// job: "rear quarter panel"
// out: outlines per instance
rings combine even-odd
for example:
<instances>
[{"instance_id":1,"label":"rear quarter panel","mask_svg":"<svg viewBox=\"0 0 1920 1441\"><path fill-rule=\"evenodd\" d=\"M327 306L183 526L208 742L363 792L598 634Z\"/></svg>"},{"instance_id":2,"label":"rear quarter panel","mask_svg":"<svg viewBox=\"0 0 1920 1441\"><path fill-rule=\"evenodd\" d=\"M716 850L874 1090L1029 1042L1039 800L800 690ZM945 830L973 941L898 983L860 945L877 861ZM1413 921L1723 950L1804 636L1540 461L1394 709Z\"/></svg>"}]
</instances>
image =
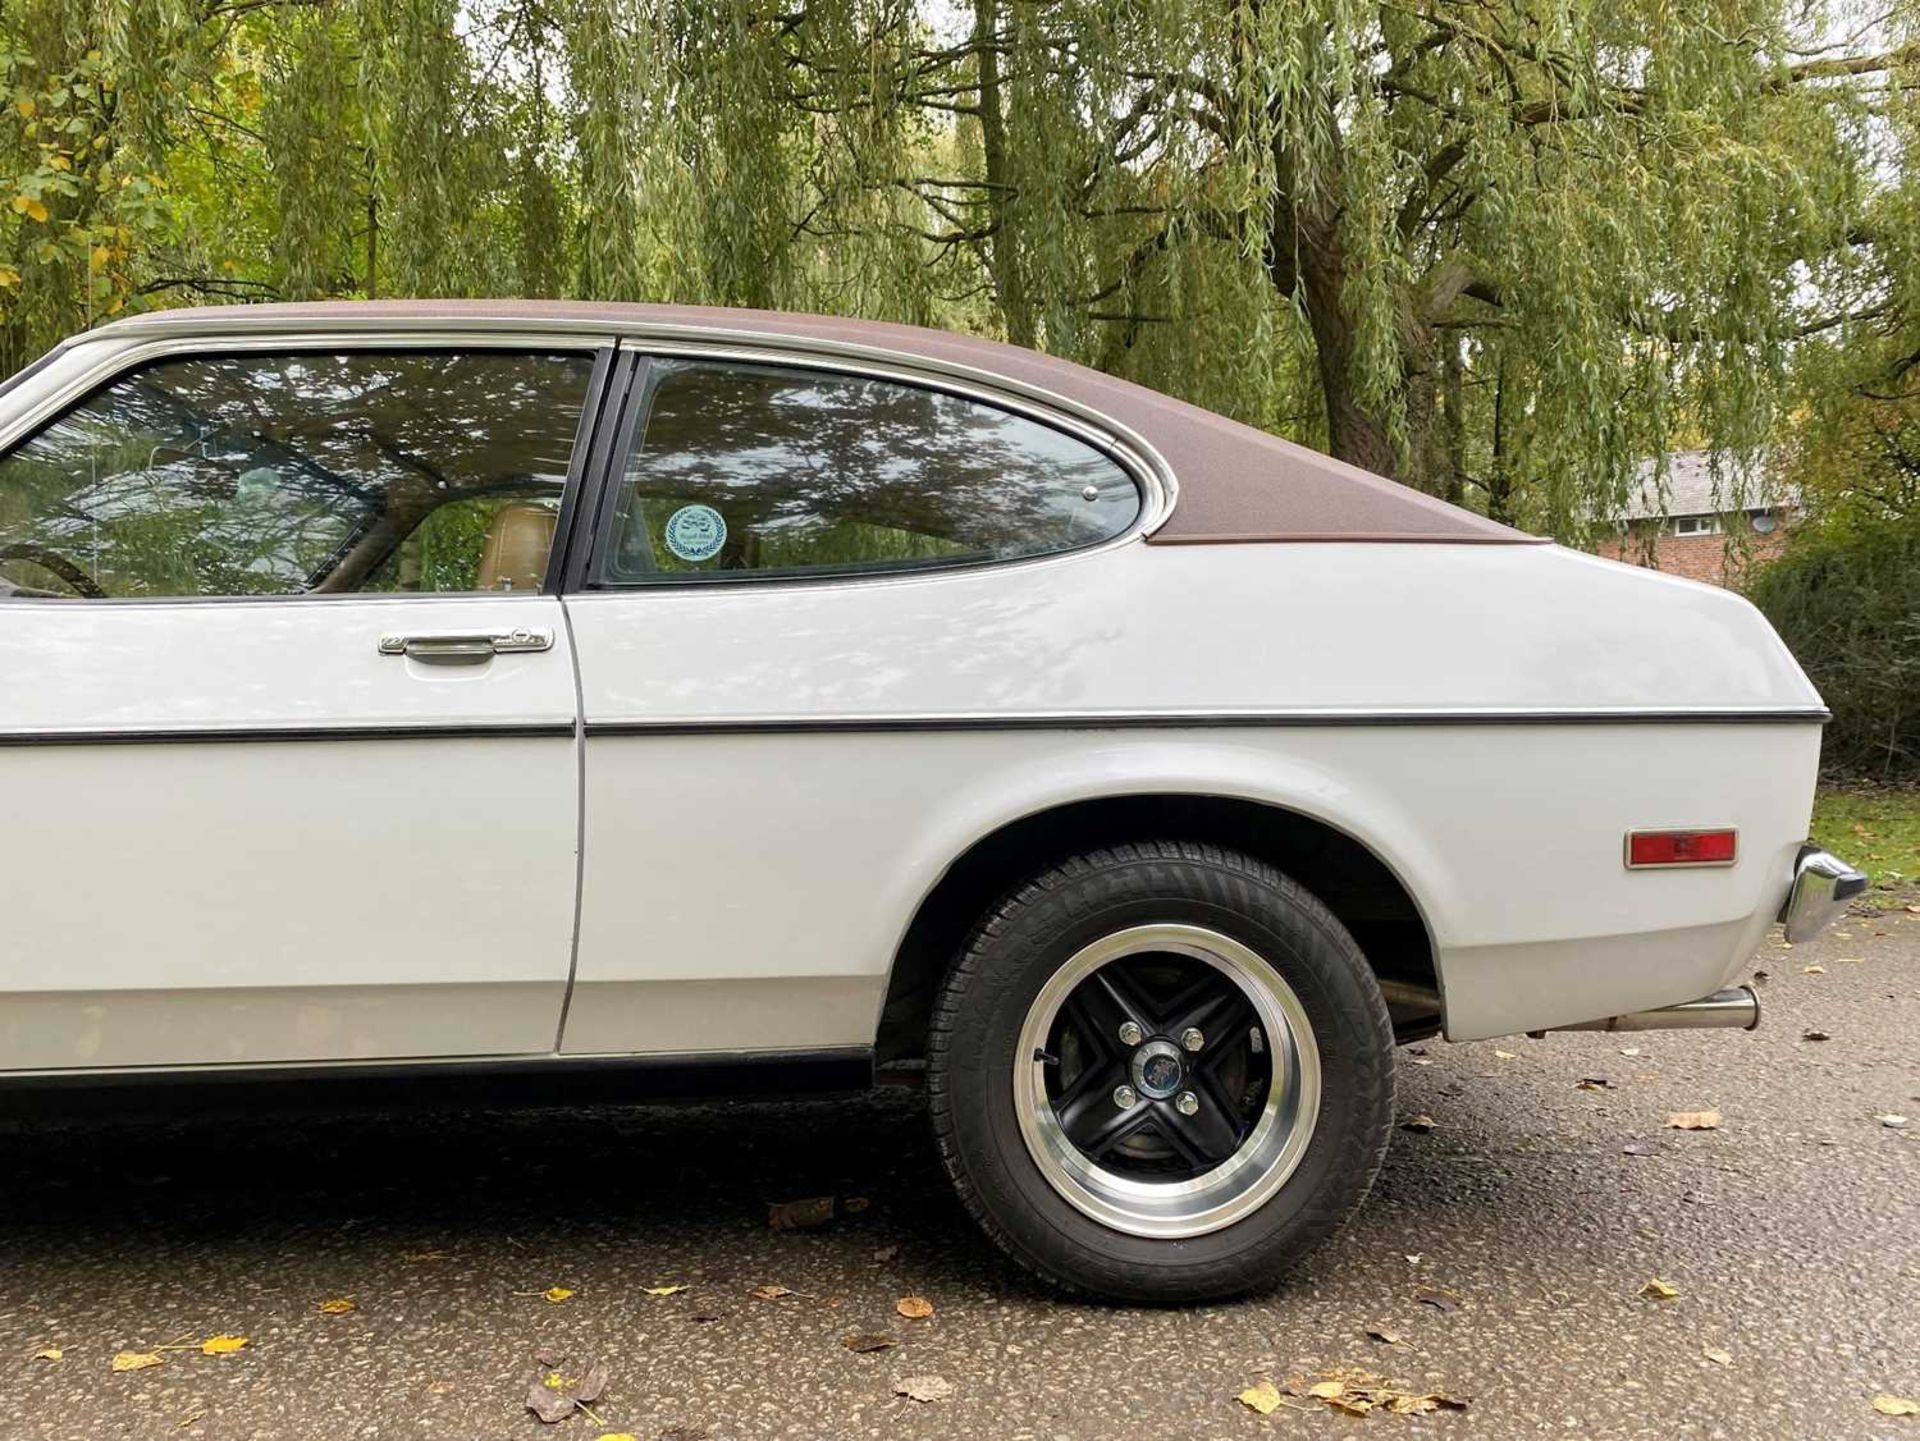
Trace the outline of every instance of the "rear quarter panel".
<instances>
[{"instance_id":1,"label":"rear quarter panel","mask_svg":"<svg viewBox=\"0 0 1920 1441\"><path fill-rule=\"evenodd\" d=\"M919 902L966 847L1012 820L1077 798L1152 793L1235 795L1316 816L1360 839L1399 875L1421 908L1438 955L1449 1033L1462 1038L1561 1024L1688 999L1714 989L1740 965L1777 907L1795 846L1804 836L1818 750L1817 697L1765 623L1738 597L1549 547L1376 544L1149 546L1139 544L1002 568L882 580L596 594L569 599L585 690L588 800L580 956L566 1050L733 1049L870 1042L893 956ZM1621 861L1625 830L1660 825L1736 825L1740 861L1726 869L1629 873Z\"/></svg>"}]
</instances>

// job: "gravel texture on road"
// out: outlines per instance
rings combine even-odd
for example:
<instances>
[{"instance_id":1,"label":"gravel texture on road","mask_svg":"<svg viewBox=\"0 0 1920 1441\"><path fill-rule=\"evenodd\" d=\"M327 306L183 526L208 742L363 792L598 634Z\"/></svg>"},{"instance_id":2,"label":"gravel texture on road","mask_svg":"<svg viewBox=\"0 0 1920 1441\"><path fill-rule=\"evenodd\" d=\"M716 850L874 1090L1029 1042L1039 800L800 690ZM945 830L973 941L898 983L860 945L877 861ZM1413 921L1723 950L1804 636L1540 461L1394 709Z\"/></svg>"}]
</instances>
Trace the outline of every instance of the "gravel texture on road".
<instances>
[{"instance_id":1,"label":"gravel texture on road","mask_svg":"<svg viewBox=\"0 0 1920 1441\"><path fill-rule=\"evenodd\" d=\"M974 1232L939 1174L918 1096L670 1109L5 1124L0 1143L0 1436L26 1438L430 1438L768 1437L1191 1438L1296 1436L1920 1438L1920 1420L1876 1413L1875 1396L1920 1398L1920 915L1848 918L1821 942L1789 949L1775 936L1754 959L1766 1014L1758 1033L1571 1034L1402 1051L1399 1114L1434 1126L1397 1132L1385 1172L1361 1217L1277 1295L1190 1310L1117 1309L1058 1298L1014 1271ZM1347 1416L1302 1393L1263 1418L1235 1398L1264 1378L1301 1391L1346 1369L1470 1401L1461 1413ZM545 1426L523 1404L540 1377L581 1378L598 1361L609 1379L590 1409ZM839 1196L836 1218L816 1229L771 1230L770 1203ZM911 1378L944 1380L951 1394L924 1403L895 1393ZM1671 1130L1669 1112L1718 1110L1718 1130ZM234 1354L203 1354L198 1343L221 1334L248 1338ZM932 1315L909 1320L896 1307L908 1295L931 1301ZM142 1370L113 1370L120 1352L160 1357ZM842 1338L865 1335L898 1343L857 1353ZM1678 1294L1642 1295L1656 1277Z\"/></svg>"}]
</instances>

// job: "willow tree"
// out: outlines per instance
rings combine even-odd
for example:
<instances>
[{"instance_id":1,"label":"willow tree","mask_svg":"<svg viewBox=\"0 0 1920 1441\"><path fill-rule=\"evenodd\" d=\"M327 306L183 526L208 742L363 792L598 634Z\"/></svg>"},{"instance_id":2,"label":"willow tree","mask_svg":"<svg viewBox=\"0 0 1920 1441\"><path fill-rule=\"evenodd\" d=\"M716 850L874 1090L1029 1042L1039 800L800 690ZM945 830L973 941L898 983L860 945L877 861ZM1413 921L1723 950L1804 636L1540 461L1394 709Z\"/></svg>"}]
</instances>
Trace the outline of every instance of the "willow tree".
<instances>
[{"instance_id":1,"label":"willow tree","mask_svg":"<svg viewBox=\"0 0 1920 1441\"><path fill-rule=\"evenodd\" d=\"M954 114L978 137L972 172L912 181L949 222L934 242L970 251L991 286L1005 331L1317 440L1338 456L1505 517L1570 531L1618 500L1640 459L1661 454L1680 431L1738 451L1766 438L1794 339L1883 314L1907 248L1874 233L1879 171L1911 163L1884 145L1886 115L1912 107L1920 64L1920 9L1908 4L1852 33L1819 7L1750 0L1674 7L1661 0L1382 5L1336 0L1281 5L974 2L965 36L911 48L898 62L907 102Z\"/></svg>"},{"instance_id":2,"label":"willow tree","mask_svg":"<svg viewBox=\"0 0 1920 1441\"><path fill-rule=\"evenodd\" d=\"M1638 463L1682 437L1738 450L1758 446L1780 419L1781 379L1799 345L1853 340L1911 316L1915 250L1892 203L1910 173L1920 0L1846 27L1849 0L1438 0L1377 5L1348 0L170 0L8 0L0 10L0 182L0 361L17 364L61 334L123 308L208 297L517 293L809 308L979 329L1124 373L1497 515L1571 535L1611 509Z\"/></svg>"}]
</instances>

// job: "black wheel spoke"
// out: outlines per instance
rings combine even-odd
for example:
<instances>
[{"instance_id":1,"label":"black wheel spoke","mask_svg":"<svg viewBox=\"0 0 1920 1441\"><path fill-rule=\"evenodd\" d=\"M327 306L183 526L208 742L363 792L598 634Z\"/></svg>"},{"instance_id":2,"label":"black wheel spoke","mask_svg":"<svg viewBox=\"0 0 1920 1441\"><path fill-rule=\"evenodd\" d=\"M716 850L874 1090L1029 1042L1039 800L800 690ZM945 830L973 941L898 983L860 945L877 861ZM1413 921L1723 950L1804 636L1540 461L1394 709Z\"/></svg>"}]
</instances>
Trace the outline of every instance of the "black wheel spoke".
<instances>
[{"instance_id":1,"label":"black wheel spoke","mask_svg":"<svg viewBox=\"0 0 1920 1441\"><path fill-rule=\"evenodd\" d=\"M1226 1053L1256 1024L1257 1016L1252 1004L1239 987L1224 977L1219 977L1208 993L1196 999L1167 1024L1166 1033L1177 1040L1190 1029L1199 1031L1204 1038L1201 1059L1207 1061Z\"/></svg>"},{"instance_id":2,"label":"black wheel spoke","mask_svg":"<svg viewBox=\"0 0 1920 1441\"><path fill-rule=\"evenodd\" d=\"M1239 1147L1243 1131L1234 1113L1221 1105L1215 1095L1195 1092L1200 1104L1192 1115L1183 1114L1172 1102L1156 1102L1157 1118L1162 1134L1196 1166L1209 1169L1231 1157Z\"/></svg>"},{"instance_id":3,"label":"black wheel spoke","mask_svg":"<svg viewBox=\"0 0 1920 1441\"><path fill-rule=\"evenodd\" d=\"M1155 1109L1149 1104L1137 1104L1129 1108L1120 1108L1112 1100L1112 1088L1100 1089L1089 1087L1073 1105L1063 1110L1056 1107L1056 1115L1069 1139L1082 1154L1096 1161L1113 1146L1131 1135L1153 1119Z\"/></svg>"},{"instance_id":4,"label":"black wheel spoke","mask_svg":"<svg viewBox=\"0 0 1920 1441\"><path fill-rule=\"evenodd\" d=\"M1140 1026L1145 1034L1153 1030L1151 1011L1113 966L1108 966L1087 979L1065 1001L1063 1009L1085 1037L1111 1055L1124 1049L1118 1037L1121 1027L1130 1021Z\"/></svg>"}]
</instances>

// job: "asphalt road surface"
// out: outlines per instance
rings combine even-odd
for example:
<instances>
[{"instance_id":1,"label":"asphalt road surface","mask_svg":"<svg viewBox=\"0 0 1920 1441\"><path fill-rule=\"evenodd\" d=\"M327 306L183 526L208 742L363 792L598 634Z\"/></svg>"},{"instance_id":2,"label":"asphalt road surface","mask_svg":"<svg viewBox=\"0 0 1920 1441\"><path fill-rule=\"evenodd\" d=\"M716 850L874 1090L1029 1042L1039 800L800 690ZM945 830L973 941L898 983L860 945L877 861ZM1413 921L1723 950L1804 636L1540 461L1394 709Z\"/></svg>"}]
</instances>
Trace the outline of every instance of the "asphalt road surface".
<instances>
[{"instance_id":1,"label":"asphalt road surface","mask_svg":"<svg viewBox=\"0 0 1920 1441\"><path fill-rule=\"evenodd\" d=\"M1798 949L1767 943L1761 1031L1512 1039L1402 1053L1400 1113L1434 1128L1399 1131L1370 1205L1286 1290L1258 1300L1177 1312L1109 1308L1058 1299L1002 1263L961 1214L937 1169L917 1098L653 1110L73 1125L8 1123L0 1139L0 1437L20 1438L436 1438L760 1437L1201 1438L1280 1436L1920 1437L1920 1419L1877 1414L1875 1395L1920 1396L1920 919L1901 910ZM1263 1418L1235 1398L1264 1377L1303 1392L1345 1369L1470 1402L1461 1413L1347 1416L1302 1393ZM589 1413L544 1426L523 1405L541 1375L581 1378L597 1360L608 1377ZM767 1204L824 1195L869 1201L817 1230L771 1231ZM927 1403L895 1395L895 1382L932 1376L952 1393ZM1719 1130L1669 1130L1670 1111L1720 1110ZM224 1334L249 1340L236 1354L203 1354L196 1343ZM860 1355L842 1340L866 1332L899 1344ZM115 1372L119 1352L160 1356L160 1364ZM895 1312L909 1294L933 1303L924 1320ZM1679 1293L1664 1301L1639 1294L1656 1277Z\"/></svg>"}]
</instances>

